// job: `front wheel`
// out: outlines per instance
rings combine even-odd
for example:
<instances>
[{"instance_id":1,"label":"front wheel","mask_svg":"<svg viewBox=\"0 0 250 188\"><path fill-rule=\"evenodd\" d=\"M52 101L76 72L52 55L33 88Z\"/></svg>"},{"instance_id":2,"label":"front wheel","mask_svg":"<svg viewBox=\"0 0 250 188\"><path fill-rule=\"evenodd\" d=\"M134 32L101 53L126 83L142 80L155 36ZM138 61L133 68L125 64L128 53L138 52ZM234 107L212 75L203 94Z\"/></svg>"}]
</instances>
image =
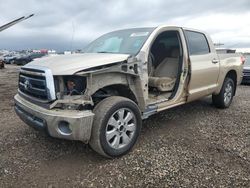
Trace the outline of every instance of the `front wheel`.
<instances>
[{"instance_id":1,"label":"front wheel","mask_svg":"<svg viewBox=\"0 0 250 188\"><path fill-rule=\"evenodd\" d=\"M95 117L94 118L91 137L90 141L90 145L95 151L104 156L109 158L118 157L127 153L130 151L136 142L140 132L142 122L141 121L141 114L137 106L134 102L129 99L123 97L113 96L105 99L98 103L94 110Z\"/></svg>"},{"instance_id":2,"label":"front wheel","mask_svg":"<svg viewBox=\"0 0 250 188\"><path fill-rule=\"evenodd\" d=\"M230 105L233 99L235 89L235 85L233 80L231 78L227 77L226 77L220 92L218 95L213 95L212 98L213 103L216 107L221 108L228 108Z\"/></svg>"}]
</instances>

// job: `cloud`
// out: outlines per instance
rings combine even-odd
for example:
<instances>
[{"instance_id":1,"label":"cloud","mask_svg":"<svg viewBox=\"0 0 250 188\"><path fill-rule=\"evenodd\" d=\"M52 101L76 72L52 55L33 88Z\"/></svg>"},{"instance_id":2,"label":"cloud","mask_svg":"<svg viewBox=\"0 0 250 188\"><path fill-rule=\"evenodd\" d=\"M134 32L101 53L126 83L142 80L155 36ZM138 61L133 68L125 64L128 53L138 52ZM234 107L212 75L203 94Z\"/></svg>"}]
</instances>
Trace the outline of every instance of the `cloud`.
<instances>
[{"instance_id":1,"label":"cloud","mask_svg":"<svg viewBox=\"0 0 250 188\"><path fill-rule=\"evenodd\" d=\"M40 48L54 48L60 50L70 49L72 45L72 37L73 39L73 49L82 48L87 43L103 33L117 29L132 27L155 26L162 24L167 24L176 25L200 29L207 31L211 35L215 42L222 42L231 47L250 47L249 33L250 29L249 21L250 19L250 0L239 0L235 1L221 0L202 1L192 0L177 0L173 1L165 0L157 0L153 1L141 0L91 0L87 1L79 0L72 1L62 0L45 0L41 1L33 0L9 0L0 4L1 15L0 20L0 25L20 16L36 13L34 17L19 24L5 31L1 32L0 37L0 48L15 49Z\"/></svg>"}]
</instances>

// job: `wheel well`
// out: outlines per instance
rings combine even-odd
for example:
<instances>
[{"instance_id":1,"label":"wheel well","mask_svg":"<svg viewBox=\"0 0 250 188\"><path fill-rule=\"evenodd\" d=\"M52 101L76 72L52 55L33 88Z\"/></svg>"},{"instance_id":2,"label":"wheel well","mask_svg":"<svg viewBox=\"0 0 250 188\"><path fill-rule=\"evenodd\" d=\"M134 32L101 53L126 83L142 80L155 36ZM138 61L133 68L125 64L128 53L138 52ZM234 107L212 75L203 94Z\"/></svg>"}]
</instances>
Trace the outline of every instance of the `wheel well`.
<instances>
[{"instance_id":1,"label":"wheel well","mask_svg":"<svg viewBox=\"0 0 250 188\"><path fill-rule=\"evenodd\" d=\"M101 101L102 100L108 97L113 96L120 96L128 98L133 101L137 104L138 104L136 97L133 92L127 85L117 84L115 85L113 85L107 86L96 91L92 96L93 101L95 105Z\"/></svg>"},{"instance_id":2,"label":"wheel well","mask_svg":"<svg viewBox=\"0 0 250 188\"><path fill-rule=\"evenodd\" d=\"M231 70L227 73L226 77L231 78L234 82L235 87L234 88L234 96L236 92L237 80L237 74L235 70Z\"/></svg>"}]
</instances>

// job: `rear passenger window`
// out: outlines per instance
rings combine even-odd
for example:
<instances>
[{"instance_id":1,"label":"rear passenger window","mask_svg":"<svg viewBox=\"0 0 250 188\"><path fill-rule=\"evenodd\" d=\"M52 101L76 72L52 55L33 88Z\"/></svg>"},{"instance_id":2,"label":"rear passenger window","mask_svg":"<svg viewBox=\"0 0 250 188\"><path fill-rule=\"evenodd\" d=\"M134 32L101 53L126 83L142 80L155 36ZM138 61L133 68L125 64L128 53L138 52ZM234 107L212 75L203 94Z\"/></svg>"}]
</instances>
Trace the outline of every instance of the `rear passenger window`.
<instances>
[{"instance_id":1,"label":"rear passenger window","mask_svg":"<svg viewBox=\"0 0 250 188\"><path fill-rule=\"evenodd\" d=\"M188 46L190 55L199 55L206 54L210 53L210 51L208 43L206 38L204 34L198 32L186 31L185 32L187 39Z\"/></svg>"}]
</instances>

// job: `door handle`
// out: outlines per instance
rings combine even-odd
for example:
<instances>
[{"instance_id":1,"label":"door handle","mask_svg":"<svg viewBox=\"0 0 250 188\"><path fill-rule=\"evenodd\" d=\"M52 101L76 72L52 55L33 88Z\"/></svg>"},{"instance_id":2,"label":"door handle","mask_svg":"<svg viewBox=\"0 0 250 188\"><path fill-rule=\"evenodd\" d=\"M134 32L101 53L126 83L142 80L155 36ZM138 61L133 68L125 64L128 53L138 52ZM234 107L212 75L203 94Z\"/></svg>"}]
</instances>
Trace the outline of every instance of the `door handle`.
<instances>
[{"instance_id":1,"label":"door handle","mask_svg":"<svg viewBox=\"0 0 250 188\"><path fill-rule=\"evenodd\" d=\"M217 59L213 59L212 62L212 63L216 64L219 63L219 60Z\"/></svg>"}]
</instances>

